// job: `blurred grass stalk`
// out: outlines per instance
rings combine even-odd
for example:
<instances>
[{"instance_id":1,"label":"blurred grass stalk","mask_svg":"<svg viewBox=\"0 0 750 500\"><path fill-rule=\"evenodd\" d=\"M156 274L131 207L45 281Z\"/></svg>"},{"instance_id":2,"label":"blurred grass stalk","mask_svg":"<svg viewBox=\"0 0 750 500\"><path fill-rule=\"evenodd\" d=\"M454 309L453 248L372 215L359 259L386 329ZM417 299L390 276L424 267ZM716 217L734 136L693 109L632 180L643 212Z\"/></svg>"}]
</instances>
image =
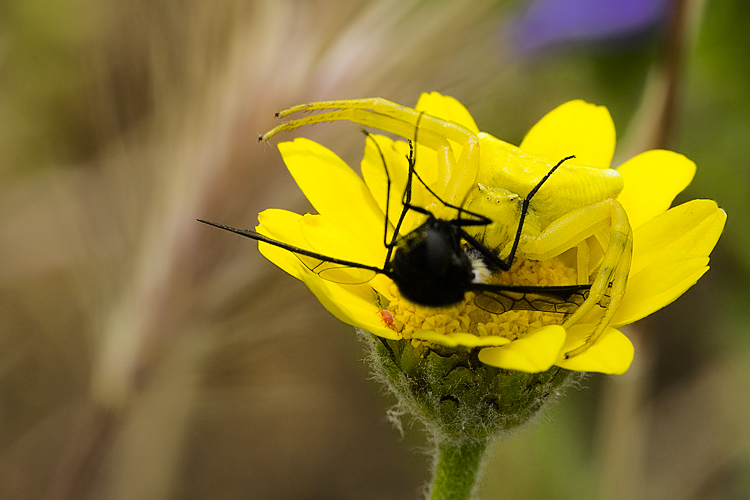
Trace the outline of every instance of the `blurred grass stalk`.
<instances>
[{"instance_id":1,"label":"blurred grass stalk","mask_svg":"<svg viewBox=\"0 0 750 500\"><path fill-rule=\"evenodd\" d=\"M627 335L635 343L637 355L629 372L620 377L610 377L606 379L601 406L597 439L598 444L599 484L597 498L603 500L640 500L647 490L644 479L646 458L648 427L652 423L648 413L655 408L645 404L653 377L654 360L648 339L654 332L647 331L649 322L626 326ZM700 28L706 0L670 0L661 53L651 71L639 105L629 124L626 135L617 151L616 164L650 149L670 149L674 143L684 80L685 64Z\"/></svg>"}]
</instances>

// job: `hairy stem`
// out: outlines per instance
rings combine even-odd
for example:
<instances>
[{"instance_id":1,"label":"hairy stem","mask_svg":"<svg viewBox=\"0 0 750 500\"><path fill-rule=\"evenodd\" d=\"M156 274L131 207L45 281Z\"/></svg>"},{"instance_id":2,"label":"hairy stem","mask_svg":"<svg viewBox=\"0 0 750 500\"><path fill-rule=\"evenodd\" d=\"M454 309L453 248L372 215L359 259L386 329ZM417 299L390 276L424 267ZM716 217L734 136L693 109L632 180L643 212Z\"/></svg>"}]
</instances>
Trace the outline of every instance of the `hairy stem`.
<instances>
[{"instance_id":1,"label":"hairy stem","mask_svg":"<svg viewBox=\"0 0 750 500\"><path fill-rule=\"evenodd\" d=\"M435 472L429 498L431 500L467 500L471 498L480 474L481 466L489 440L481 441L474 440L457 442L449 440L442 440L438 439Z\"/></svg>"}]
</instances>

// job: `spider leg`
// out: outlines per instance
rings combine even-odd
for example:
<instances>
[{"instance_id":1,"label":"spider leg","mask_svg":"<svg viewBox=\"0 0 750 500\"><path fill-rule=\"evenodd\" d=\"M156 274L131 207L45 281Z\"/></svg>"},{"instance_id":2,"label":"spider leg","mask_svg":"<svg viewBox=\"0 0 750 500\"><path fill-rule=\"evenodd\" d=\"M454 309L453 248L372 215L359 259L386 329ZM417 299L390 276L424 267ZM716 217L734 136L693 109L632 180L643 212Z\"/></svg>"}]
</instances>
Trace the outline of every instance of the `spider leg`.
<instances>
[{"instance_id":1,"label":"spider leg","mask_svg":"<svg viewBox=\"0 0 750 500\"><path fill-rule=\"evenodd\" d=\"M562 325L566 328L573 325L608 295L610 300L605 305L605 310L603 315L592 334L586 339L585 343L577 348L565 353L565 358L568 359L585 351L600 337L614 316L621 300L625 293L631 265L633 242L631 228L625 212L620 204L612 200L610 240L597 276L593 282L589 297L569 319Z\"/></svg>"},{"instance_id":2,"label":"spider leg","mask_svg":"<svg viewBox=\"0 0 750 500\"><path fill-rule=\"evenodd\" d=\"M390 212L390 194L392 182L384 154L380 146L374 138L367 131L363 131L365 134L367 140L371 140L379 154L383 165L383 169L385 173L387 182L386 193L386 198L384 224L384 230L383 243L385 247L389 247L388 238L389 219L388 215ZM392 236L395 238L397 234L397 229ZM388 256L386 262L387 262L390 256Z\"/></svg>"},{"instance_id":3,"label":"spider leg","mask_svg":"<svg viewBox=\"0 0 750 500\"><path fill-rule=\"evenodd\" d=\"M409 139L415 127L420 121L420 128L431 132L461 144L467 143L467 137L475 135L467 129L453 122L449 122L423 113L412 108L400 105L388 100L380 98L367 98L365 99L339 100L315 102L294 106L277 113L277 117L282 118L303 111L338 110L361 110L384 118L389 117L404 124L407 128L401 132L376 125L374 126ZM308 119L313 123L347 118L320 119L316 118L325 115L311 115L304 118L299 118L281 125L261 136L261 140L266 140L282 130L290 130L306 124Z\"/></svg>"}]
</instances>

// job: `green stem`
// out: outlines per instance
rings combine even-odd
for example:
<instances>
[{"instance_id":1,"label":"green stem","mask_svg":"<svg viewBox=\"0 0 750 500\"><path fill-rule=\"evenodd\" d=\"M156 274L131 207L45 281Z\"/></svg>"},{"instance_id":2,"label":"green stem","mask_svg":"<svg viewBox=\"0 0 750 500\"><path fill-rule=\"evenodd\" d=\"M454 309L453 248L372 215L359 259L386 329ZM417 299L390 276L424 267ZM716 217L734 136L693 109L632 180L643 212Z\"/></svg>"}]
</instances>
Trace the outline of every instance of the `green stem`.
<instances>
[{"instance_id":1,"label":"green stem","mask_svg":"<svg viewBox=\"0 0 750 500\"><path fill-rule=\"evenodd\" d=\"M438 438L437 451L437 460L432 488L430 492L430 500L469 500L478 477L480 468L489 440L483 441L463 441L458 443L448 440Z\"/></svg>"}]
</instances>

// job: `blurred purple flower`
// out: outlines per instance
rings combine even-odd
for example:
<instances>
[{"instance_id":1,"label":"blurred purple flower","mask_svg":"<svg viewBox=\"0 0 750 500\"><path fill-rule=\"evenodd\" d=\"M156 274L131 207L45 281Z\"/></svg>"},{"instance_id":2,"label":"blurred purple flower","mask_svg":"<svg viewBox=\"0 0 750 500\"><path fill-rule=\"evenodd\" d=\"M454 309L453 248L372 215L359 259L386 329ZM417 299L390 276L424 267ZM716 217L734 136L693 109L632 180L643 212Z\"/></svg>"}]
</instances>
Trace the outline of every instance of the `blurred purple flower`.
<instances>
[{"instance_id":1,"label":"blurred purple flower","mask_svg":"<svg viewBox=\"0 0 750 500\"><path fill-rule=\"evenodd\" d=\"M521 53L529 53L559 45L574 43L606 42L640 34L653 28L663 19L667 5L666 0L532 0L515 23L515 40L517 48Z\"/></svg>"}]
</instances>

